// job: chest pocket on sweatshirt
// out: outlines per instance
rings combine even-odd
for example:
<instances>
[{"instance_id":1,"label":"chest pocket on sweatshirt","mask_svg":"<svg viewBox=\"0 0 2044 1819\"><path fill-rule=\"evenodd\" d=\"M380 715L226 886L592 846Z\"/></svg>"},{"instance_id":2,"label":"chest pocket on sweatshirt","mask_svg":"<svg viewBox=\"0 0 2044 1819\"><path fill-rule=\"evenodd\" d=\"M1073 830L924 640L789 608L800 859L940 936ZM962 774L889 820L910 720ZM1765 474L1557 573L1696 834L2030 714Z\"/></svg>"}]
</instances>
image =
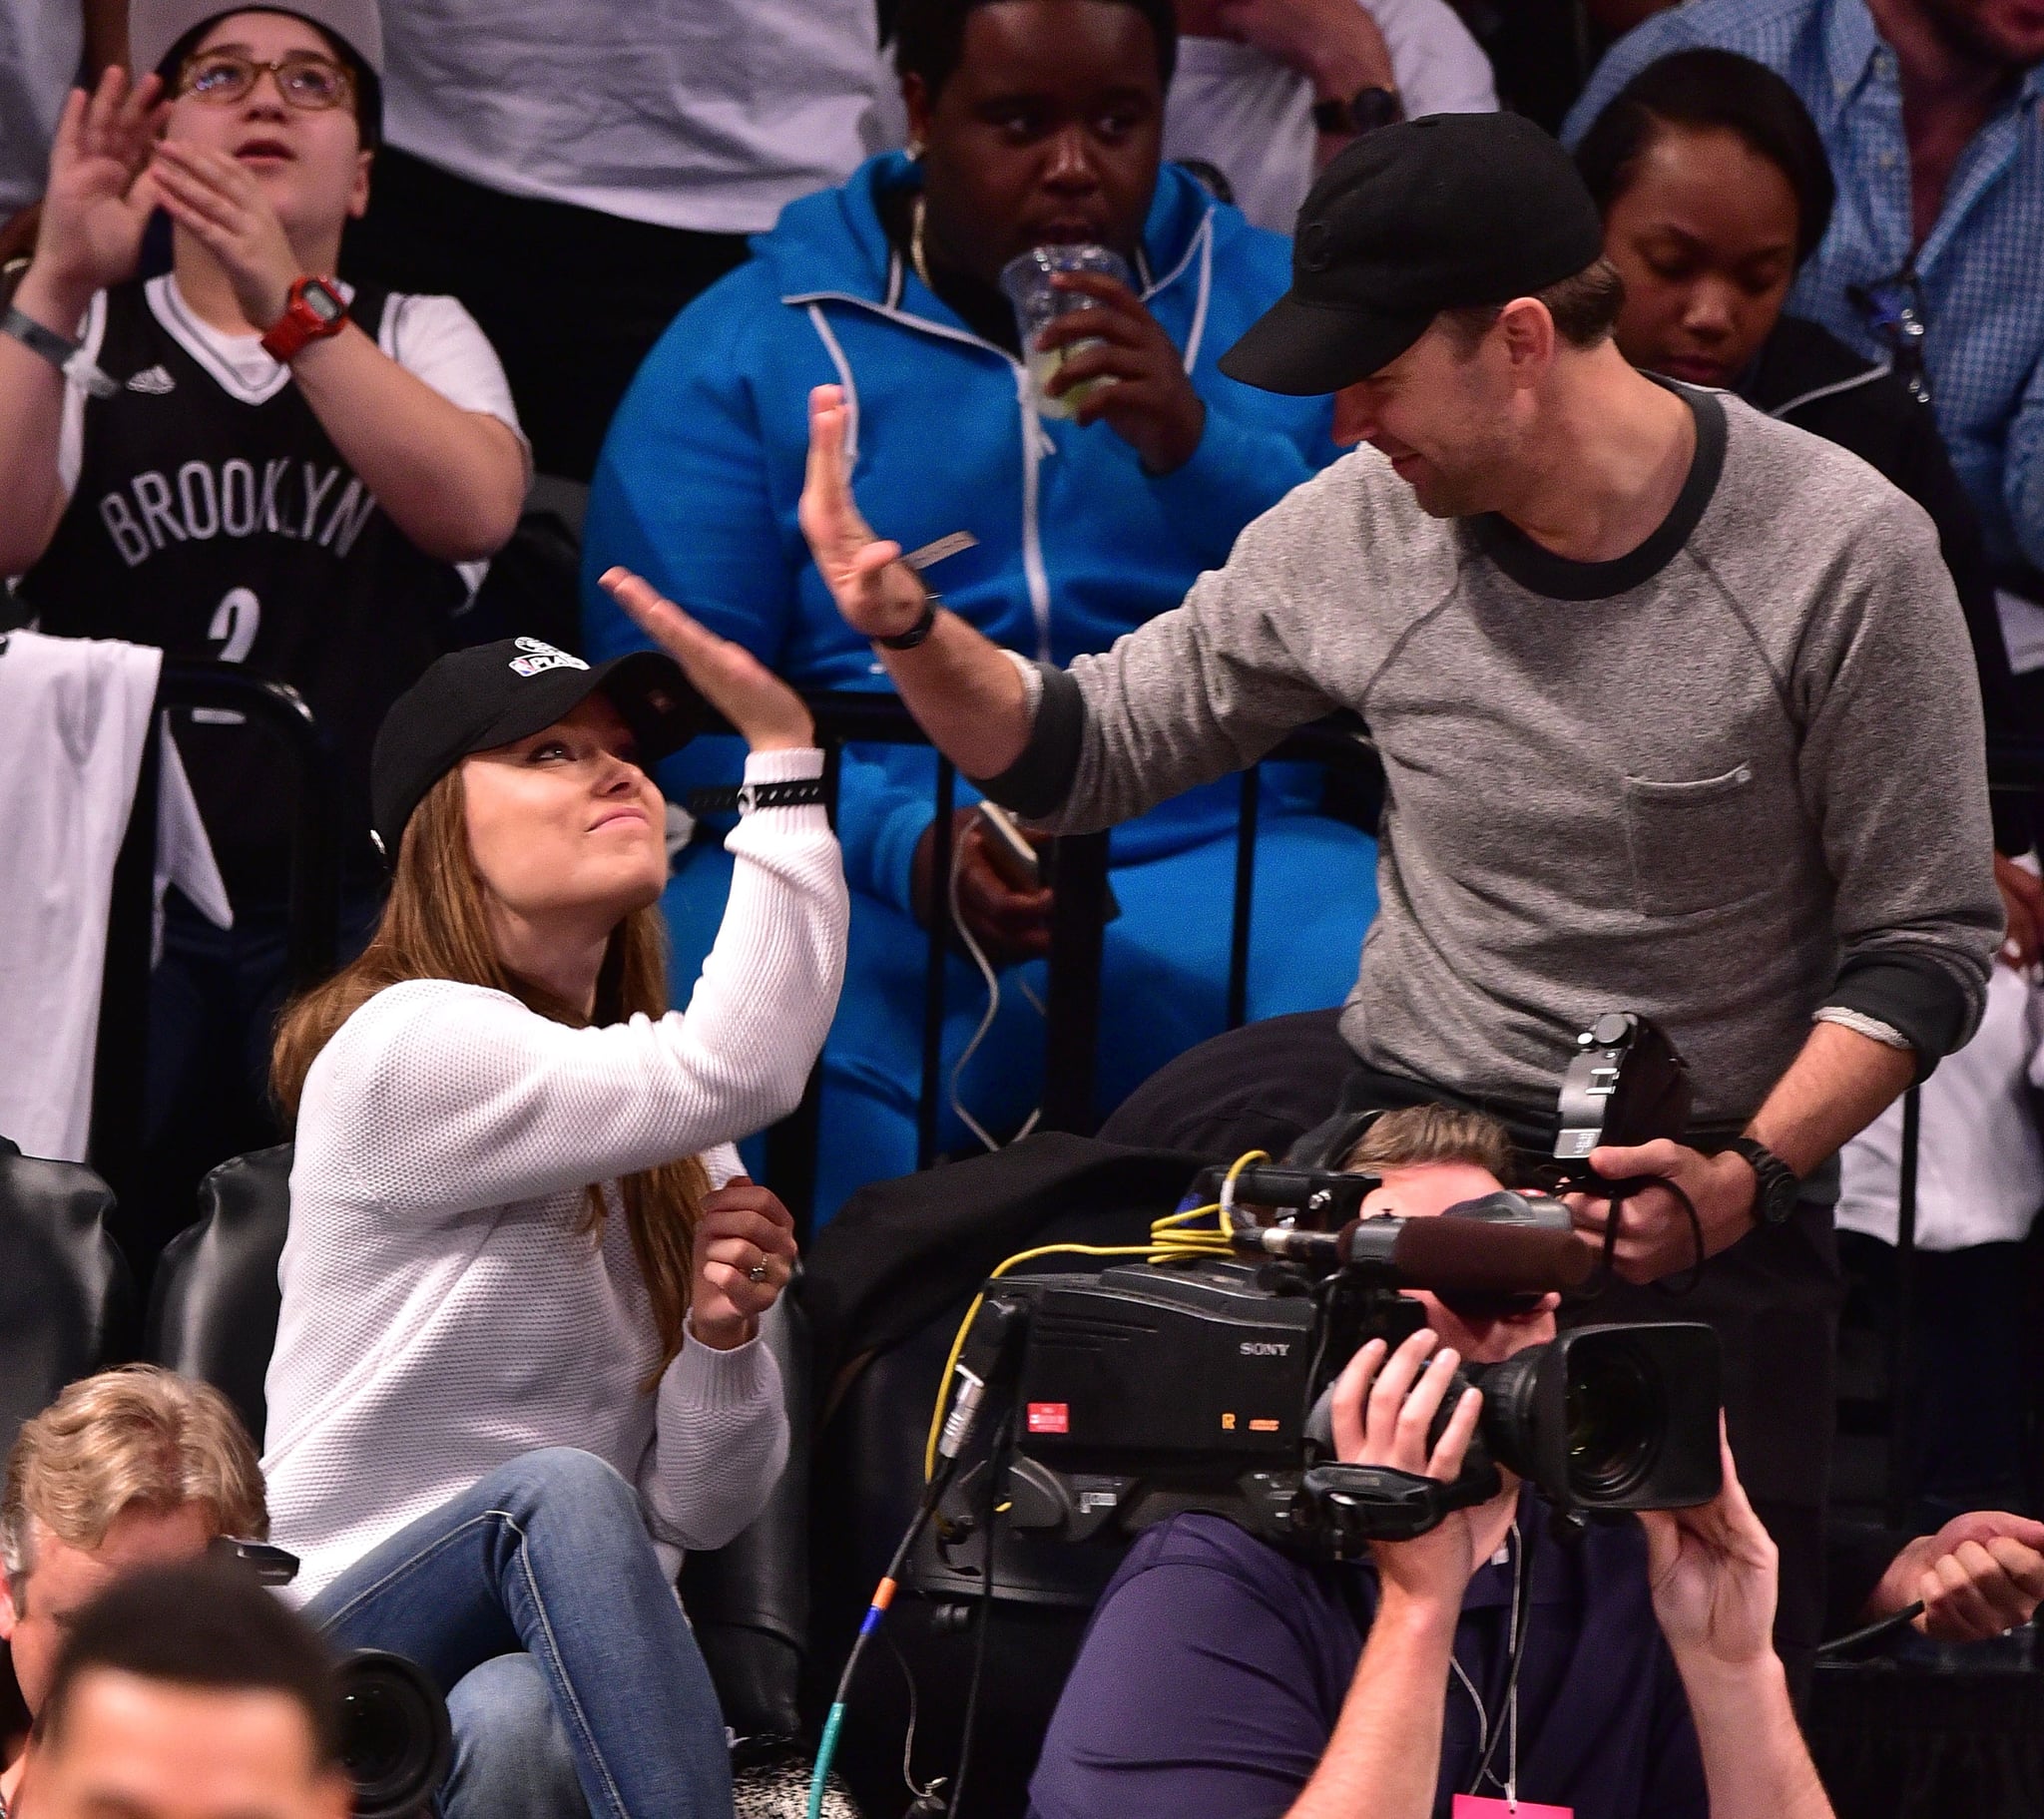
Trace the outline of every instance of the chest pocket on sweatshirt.
<instances>
[{"instance_id":1,"label":"chest pocket on sweatshirt","mask_svg":"<svg viewBox=\"0 0 2044 1819\"><path fill-rule=\"evenodd\" d=\"M1722 775L1693 781L1659 781L1628 776L1624 781L1627 834L1636 909L1649 916L1680 915L1743 902L1766 888L1768 860L1758 843L1752 820L1756 795L1753 767L1744 762Z\"/></svg>"}]
</instances>

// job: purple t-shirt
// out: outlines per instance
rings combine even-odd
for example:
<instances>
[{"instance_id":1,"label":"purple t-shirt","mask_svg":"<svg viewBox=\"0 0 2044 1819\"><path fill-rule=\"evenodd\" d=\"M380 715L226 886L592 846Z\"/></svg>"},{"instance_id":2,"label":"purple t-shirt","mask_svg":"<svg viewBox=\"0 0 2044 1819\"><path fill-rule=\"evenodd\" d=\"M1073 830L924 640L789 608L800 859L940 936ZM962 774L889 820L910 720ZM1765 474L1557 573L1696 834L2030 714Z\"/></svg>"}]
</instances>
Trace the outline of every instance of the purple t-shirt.
<instances>
[{"instance_id":1,"label":"purple t-shirt","mask_svg":"<svg viewBox=\"0 0 2044 1819\"><path fill-rule=\"evenodd\" d=\"M1220 1517L1183 1515L1141 1536L1103 1597L1052 1720L1031 1785L1032 1819L1278 1819L1300 1793L1328 1743L1362 1649L1359 1621L1375 1609L1376 1580L1368 1567L1314 1569L1290 1560ZM1650 1605L1644 1539L1636 1524L1594 1527L1579 1544L1564 1547L1549 1536L1547 1507L1529 1491L1521 1499L1520 1530L1531 1541L1532 1610L1520 1676L1518 1797L1572 1807L1578 1819L1709 1819L1699 1748L1680 1680ZM1504 1704L1512 1570L1488 1563L1471 1578L1454 1654L1495 1721ZM1469 1689L1450 1674L1435 1813L1448 1815L1454 1792L1469 1791L1480 1758L1478 1709Z\"/></svg>"}]
</instances>

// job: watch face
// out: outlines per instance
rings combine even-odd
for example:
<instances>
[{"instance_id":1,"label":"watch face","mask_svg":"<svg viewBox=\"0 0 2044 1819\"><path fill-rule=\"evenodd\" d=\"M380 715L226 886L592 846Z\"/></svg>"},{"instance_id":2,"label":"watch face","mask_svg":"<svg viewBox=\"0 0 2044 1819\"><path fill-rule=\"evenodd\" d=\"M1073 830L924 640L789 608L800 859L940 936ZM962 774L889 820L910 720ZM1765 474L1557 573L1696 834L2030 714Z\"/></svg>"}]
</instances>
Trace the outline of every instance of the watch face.
<instances>
[{"instance_id":1,"label":"watch face","mask_svg":"<svg viewBox=\"0 0 2044 1819\"><path fill-rule=\"evenodd\" d=\"M323 323L330 323L345 313L345 303L322 282L306 283L300 293L301 302Z\"/></svg>"}]
</instances>

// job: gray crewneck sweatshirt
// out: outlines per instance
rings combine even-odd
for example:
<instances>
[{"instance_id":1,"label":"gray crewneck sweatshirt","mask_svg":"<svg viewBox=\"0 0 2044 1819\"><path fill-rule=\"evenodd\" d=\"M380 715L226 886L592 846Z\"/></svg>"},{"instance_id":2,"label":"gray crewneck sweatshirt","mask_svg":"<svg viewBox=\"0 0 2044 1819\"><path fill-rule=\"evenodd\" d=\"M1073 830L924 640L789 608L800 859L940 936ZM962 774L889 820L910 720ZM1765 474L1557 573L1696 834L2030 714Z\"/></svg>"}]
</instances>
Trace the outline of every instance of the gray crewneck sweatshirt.
<instances>
[{"instance_id":1,"label":"gray crewneck sweatshirt","mask_svg":"<svg viewBox=\"0 0 2044 1819\"><path fill-rule=\"evenodd\" d=\"M1341 1027L1366 1065L1546 1117L1577 1034L1602 1010L1634 1009L1663 1023L1692 1067L1698 1132L1740 1128L1799 1050L1820 1007L1851 1010L1907 1037L1924 1072L1976 1025L2003 916L1994 885L1979 699L1965 629L1930 523L1919 508L1846 451L1715 394L1684 391L1698 417L1699 455L1671 518L1638 550L1614 563L1573 564L1541 549L1501 519L1430 519L1381 455L1365 445L1303 486L1244 531L1226 568L1203 576L1183 605L1063 672L1047 670L1030 749L988 792L1062 830L1098 829L1263 756L1288 729L1344 707L1367 719L1387 776L1376 917ZM1286 915L1266 892L1255 914Z\"/></svg>"}]
</instances>

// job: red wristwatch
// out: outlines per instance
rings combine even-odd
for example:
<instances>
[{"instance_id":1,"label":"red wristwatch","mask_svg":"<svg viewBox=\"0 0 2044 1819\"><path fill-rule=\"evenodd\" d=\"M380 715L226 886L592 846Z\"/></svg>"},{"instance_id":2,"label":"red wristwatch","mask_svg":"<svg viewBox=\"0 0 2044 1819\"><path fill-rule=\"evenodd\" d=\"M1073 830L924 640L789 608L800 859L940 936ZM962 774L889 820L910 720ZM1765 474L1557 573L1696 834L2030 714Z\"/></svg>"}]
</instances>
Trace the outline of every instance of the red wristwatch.
<instances>
[{"instance_id":1,"label":"red wristwatch","mask_svg":"<svg viewBox=\"0 0 2044 1819\"><path fill-rule=\"evenodd\" d=\"M347 303L330 281L314 276L300 276L289 286L284 314L261 336L260 346L278 362L287 362L312 340L329 337L339 332L348 322Z\"/></svg>"}]
</instances>

